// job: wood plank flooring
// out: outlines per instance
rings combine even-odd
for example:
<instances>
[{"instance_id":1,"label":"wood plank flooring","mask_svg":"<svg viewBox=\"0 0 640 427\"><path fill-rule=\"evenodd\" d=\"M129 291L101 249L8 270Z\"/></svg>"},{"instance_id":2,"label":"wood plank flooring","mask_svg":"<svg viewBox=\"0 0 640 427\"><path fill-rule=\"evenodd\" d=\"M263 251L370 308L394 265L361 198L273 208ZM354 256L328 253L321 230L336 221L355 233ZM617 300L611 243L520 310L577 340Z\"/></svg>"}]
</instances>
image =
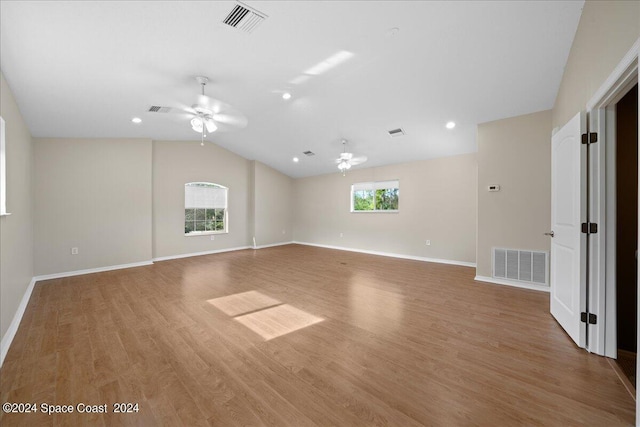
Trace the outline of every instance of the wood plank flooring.
<instances>
[{"instance_id":1,"label":"wood plank flooring","mask_svg":"<svg viewBox=\"0 0 640 427\"><path fill-rule=\"evenodd\" d=\"M475 269L294 245L257 250L247 250L161 262L144 267L38 282L0 373L1 402L108 405L108 414L0 414L1 426L147 425L188 426L466 426L483 425L606 426L633 425L635 404L606 360L577 349L549 314L549 294L474 282ZM139 413L112 414L113 402L139 403Z\"/></svg>"}]
</instances>

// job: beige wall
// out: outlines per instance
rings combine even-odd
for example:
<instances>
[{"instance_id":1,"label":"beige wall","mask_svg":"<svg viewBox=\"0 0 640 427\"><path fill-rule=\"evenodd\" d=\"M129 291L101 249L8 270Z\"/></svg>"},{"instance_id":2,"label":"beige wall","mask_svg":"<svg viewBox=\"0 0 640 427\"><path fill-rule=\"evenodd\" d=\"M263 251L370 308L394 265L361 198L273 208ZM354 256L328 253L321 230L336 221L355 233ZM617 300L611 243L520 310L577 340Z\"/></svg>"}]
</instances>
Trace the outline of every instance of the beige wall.
<instances>
[{"instance_id":1,"label":"beige wall","mask_svg":"<svg viewBox=\"0 0 640 427\"><path fill-rule=\"evenodd\" d=\"M580 111L585 109L587 103L631 47L640 36L640 26L638 22L638 17L640 13L640 2L634 1L586 1L584 8L569 56L554 107L552 127L561 127L572 117Z\"/></svg>"},{"instance_id":2,"label":"beige wall","mask_svg":"<svg viewBox=\"0 0 640 427\"><path fill-rule=\"evenodd\" d=\"M252 194L251 169L251 162L216 145L209 143L202 147L199 142L153 141L153 254L155 258L241 247L250 245L250 210ZM184 187L185 183L198 181L215 183L229 188L228 197L229 232L225 234L216 234L212 242L211 235L191 236L184 236Z\"/></svg>"},{"instance_id":3,"label":"beige wall","mask_svg":"<svg viewBox=\"0 0 640 427\"><path fill-rule=\"evenodd\" d=\"M255 160L254 169L254 234L257 246L269 245L284 242L292 241L292 199L293 179Z\"/></svg>"},{"instance_id":4,"label":"beige wall","mask_svg":"<svg viewBox=\"0 0 640 427\"><path fill-rule=\"evenodd\" d=\"M476 154L457 156L381 167L352 169L344 176L337 172L332 174L295 180L293 201L294 217L294 241L422 257L475 263L476 223ZM400 204L398 213L350 213L350 187L353 183L388 180L400 179ZM431 246L424 245L427 239L431 240Z\"/></svg>"},{"instance_id":5,"label":"beige wall","mask_svg":"<svg viewBox=\"0 0 640 427\"><path fill-rule=\"evenodd\" d=\"M492 247L549 251L550 245L549 238L543 235L550 229L551 177L550 162L551 110L485 123L478 126L478 160L477 275L488 277L492 276L491 259ZM500 192L488 192L487 187L493 184L501 185Z\"/></svg>"},{"instance_id":6,"label":"beige wall","mask_svg":"<svg viewBox=\"0 0 640 427\"><path fill-rule=\"evenodd\" d=\"M149 261L152 257L151 248L151 163L152 145L151 140L129 139L35 139L34 163L35 167L34 205L35 257L35 274L41 275ZM79 255L71 255L71 247L79 247Z\"/></svg>"},{"instance_id":7,"label":"beige wall","mask_svg":"<svg viewBox=\"0 0 640 427\"><path fill-rule=\"evenodd\" d=\"M23 119L10 89L3 75L0 72L0 115L5 121L7 180L7 210L13 215L0 217L0 336L4 337L33 276L33 269L32 192L32 171L33 145L30 133Z\"/></svg>"}]
</instances>

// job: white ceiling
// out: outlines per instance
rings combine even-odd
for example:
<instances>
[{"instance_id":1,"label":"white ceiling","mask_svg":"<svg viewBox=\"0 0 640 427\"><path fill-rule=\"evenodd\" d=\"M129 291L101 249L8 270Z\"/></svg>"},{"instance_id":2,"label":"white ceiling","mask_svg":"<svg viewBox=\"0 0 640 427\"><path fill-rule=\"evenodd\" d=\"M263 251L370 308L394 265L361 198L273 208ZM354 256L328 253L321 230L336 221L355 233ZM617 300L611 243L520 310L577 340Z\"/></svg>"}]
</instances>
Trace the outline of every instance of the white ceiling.
<instances>
[{"instance_id":1,"label":"white ceiling","mask_svg":"<svg viewBox=\"0 0 640 427\"><path fill-rule=\"evenodd\" d=\"M341 150L340 138L348 138L351 152L370 157L365 167L476 152L476 124L484 122L552 108L583 6L583 1L424 2L418 1L303 1L293 2L250 1L246 3L269 16L251 35L221 24L235 2L25 2L4 1L0 3L0 66L12 89L29 128L35 137L138 137L159 140L200 140L183 116L147 113L149 105L181 107L195 103L199 88L193 77L200 74L211 78L206 94L231 104L249 118L248 128L231 133L214 133L207 139L244 157L261 161L295 178L339 171L333 162ZM289 82L322 60L342 50L353 53L351 59L298 85ZM401 126L407 135L391 139L385 131ZM293 99L284 102L281 92L290 89ZM451 132L443 126L451 119L458 124ZM136 126L129 119L139 115L144 121ZM306 149L317 153L313 158L301 155ZM394 37L388 34L389 28L401 29Z\"/></svg>"}]
</instances>

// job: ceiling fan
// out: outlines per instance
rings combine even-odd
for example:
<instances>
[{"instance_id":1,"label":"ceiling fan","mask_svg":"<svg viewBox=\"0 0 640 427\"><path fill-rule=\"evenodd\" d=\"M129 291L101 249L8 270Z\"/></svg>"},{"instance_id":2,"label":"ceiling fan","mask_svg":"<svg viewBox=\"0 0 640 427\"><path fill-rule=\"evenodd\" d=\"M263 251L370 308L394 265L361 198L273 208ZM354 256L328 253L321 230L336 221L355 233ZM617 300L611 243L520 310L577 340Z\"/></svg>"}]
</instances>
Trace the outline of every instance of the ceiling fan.
<instances>
[{"instance_id":1,"label":"ceiling fan","mask_svg":"<svg viewBox=\"0 0 640 427\"><path fill-rule=\"evenodd\" d=\"M201 87L201 93L198 97L197 103L189 107L182 109L190 119L190 123L193 130L201 135L203 145L205 137L209 134L217 131L226 132L244 128L248 123L248 119L242 113L231 106L221 101L205 95L205 87L209 81L208 77L201 76L197 76L196 80Z\"/></svg>"},{"instance_id":2,"label":"ceiling fan","mask_svg":"<svg viewBox=\"0 0 640 427\"><path fill-rule=\"evenodd\" d=\"M342 139L343 151L340 155L335 161L339 170L342 172L343 176L346 175L346 171L353 166L361 164L367 161L367 156L362 156L354 157L353 153L346 152L346 146L348 141L346 139Z\"/></svg>"}]
</instances>

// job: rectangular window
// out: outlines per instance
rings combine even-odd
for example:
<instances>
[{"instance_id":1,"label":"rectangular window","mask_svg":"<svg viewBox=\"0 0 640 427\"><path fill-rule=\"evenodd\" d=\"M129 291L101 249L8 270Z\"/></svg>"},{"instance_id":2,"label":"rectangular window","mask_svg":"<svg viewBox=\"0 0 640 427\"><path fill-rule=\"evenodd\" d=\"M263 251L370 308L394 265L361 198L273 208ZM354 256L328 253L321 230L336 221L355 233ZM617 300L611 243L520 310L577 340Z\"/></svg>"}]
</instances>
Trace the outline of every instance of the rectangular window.
<instances>
[{"instance_id":1,"label":"rectangular window","mask_svg":"<svg viewBox=\"0 0 640 427\"><path fill-rule=\"evenodd\" d=\"M185 184L185 235L197 235L219 233L223 233L227 232L227 188L211 183L198 182Z\"/></svg>"},{"instance_id":2,"label":"rectangular window","mask_svg":"<svg viewBox=\"0 0 640 427\"><path fill-rule=\"evenodd\" d=\"M391 181L367 182L353 184L351 188L351 212L397 212L399 205L399 180Z\"/></svg>"}]
</instances>

